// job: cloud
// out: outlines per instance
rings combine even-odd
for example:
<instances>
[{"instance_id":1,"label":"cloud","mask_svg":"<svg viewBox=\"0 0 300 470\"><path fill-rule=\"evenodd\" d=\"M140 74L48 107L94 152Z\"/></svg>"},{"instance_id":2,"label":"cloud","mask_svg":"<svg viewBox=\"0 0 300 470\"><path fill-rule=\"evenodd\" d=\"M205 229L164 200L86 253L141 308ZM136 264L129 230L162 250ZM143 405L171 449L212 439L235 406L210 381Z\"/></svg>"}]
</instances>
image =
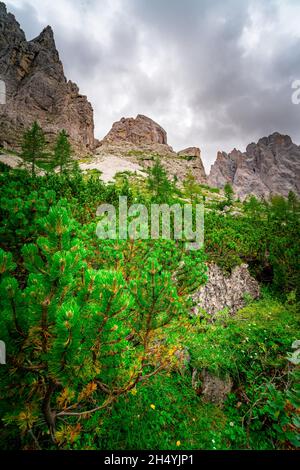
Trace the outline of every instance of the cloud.
<instances>
[{"instance_id":1,"label":"cloud","mask_svg":"<svg viewBox=\"0 0 300 470\"><path fill-rule=\"evenodd\" d=\"M150 116L166 129L169 142L176 150L188 146L200 146L206 170L213 163L217 150L229 151L234 147L244 149L248 143L274 131L289 133L296 142L300 142L299 129L300 107L291 103L291 83L300 77L300 32L298 24L300 4L293 0L280 1L276 0L213 0L74 0L9 0L6 5L16 16L28 38L34 37L48 23L53 27L57 44L65 69L66 76L77 83L93 104L95 112L96 136L101 139L109 130L113 121L140 113Z\"/></svg>"}]
</instances>

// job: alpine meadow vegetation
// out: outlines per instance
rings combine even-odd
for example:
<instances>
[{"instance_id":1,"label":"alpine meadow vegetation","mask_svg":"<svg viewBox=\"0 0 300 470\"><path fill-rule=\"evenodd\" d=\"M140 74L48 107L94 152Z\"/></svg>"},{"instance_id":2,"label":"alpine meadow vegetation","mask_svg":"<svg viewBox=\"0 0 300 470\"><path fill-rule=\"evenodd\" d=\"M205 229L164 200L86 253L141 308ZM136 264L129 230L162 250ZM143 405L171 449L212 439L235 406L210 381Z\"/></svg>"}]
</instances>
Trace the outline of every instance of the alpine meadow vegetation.
<instances>
[{"instance_id":1,"label":"alpine meadow vegetation","mask_svg":"<svg viewBox=\"0 0 300 470\"><path fill-rule=\"evenodd\" d=\"M59 134L53 152L46 153L42 129L35 123L24 135L22 157L31 164L30 170L12 169L1 163L0 232L0 287L1 291L0 338L6 345L6 364L0 365L0 440L2 449L259 449L293 449L299 446L299 348L300 256L299 252L300 202L292 192L287 199L277 196L267 201L252 197L242 202L235 202L232 187L226 187L223 203L239 209L239 216L220 210L219 191L198 184L190 173L182 186L170 181L160 161L156 159L145 181L124 174L113 183L104 184L96 174L84 174L71 163L71 148L65 131ZM146 204L205 201L205 242L203 250L187 250L184 241L172 240L113 239L101 240L96 236L96 209L101 203L116 204L120 195L126 195L129 202ZM263 289L260 300L246 299L246 305L233 316L224 311L214 316L192 314L192 294L207 282L207 262L215 262L227 273L245 261ZM230 376L234 387L222 405L205 401L201 393L201 379L195 384L195 371L205 370L220 377ZM36 169L40 165L46 173L41 177Z\"/></svg>"}]
</instances>

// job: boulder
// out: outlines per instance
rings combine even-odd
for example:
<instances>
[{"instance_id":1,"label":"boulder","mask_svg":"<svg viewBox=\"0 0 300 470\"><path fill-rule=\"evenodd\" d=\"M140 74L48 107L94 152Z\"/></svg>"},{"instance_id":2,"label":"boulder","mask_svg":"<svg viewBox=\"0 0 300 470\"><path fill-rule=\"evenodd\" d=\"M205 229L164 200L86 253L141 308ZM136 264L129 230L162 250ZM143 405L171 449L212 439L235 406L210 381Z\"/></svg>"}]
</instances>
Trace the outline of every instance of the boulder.
<instances>
[{"instance_id":1,"label":"boulder","mask_svg":"<svg viewBox=\"0 0 300 470\"><path fill-rule=\"evenodd\" d=\"M217 264L212 263L208 267L208 282L203 286L193 295L193 299L196 305L193 310L193 314L199 314L201 309L205 310L208 314L214 315L223 309L227 308L230 314L234 314L238 310L245 306L245 298L249 296L254 299L258 298L260 294L260 290L258 282L250 275L247 265L243 264L234 268L231 274L225 274Z\"/></svg>"},{"instance_id":2,"label":"boulder","mask_svg":"<svg viewBox=\"0 0 300 470\"><path fill-rule=\"evenodd\" d=\"M200 372L196 369L194 369L192 379L192 384L197 394L203 397L204 401L213 403L217 405L222 405L231 391L233 386L233 382L231 378L228 374L223 377L213 374L206 369L201 370Z\"/></svg>"}]
</instances>

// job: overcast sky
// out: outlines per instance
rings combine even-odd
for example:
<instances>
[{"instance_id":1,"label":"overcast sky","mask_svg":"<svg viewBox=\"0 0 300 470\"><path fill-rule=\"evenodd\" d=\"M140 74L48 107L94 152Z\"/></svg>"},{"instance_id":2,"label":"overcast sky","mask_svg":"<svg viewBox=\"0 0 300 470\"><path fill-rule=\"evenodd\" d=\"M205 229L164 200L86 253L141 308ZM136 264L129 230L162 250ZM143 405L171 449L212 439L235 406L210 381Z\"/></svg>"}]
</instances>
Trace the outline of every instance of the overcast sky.
<instances>
[{"instance_id":1,"label":"overcast sky","mask_svg":"<svg viewBox=\"0 0 300 470\"><path fill-rule=\"evenodd\" d=\"M206 170L213 162L218 150L230 151L234 147L244 150L247 144L275 131L288 133L296 143L300 143L300 105L291 104L292 82L300 77L300 0L6 0L8 10L15 14L28 39L33 39L48 23L52 26L67 78L77 83L82 93L87 95L93 106L95 114L95 136L101 139L109 130L113 122L121 118L145 114L159 123L167 131L169 143L176 151L188 146L200 146Z\"/></svg>"}]
</instances>

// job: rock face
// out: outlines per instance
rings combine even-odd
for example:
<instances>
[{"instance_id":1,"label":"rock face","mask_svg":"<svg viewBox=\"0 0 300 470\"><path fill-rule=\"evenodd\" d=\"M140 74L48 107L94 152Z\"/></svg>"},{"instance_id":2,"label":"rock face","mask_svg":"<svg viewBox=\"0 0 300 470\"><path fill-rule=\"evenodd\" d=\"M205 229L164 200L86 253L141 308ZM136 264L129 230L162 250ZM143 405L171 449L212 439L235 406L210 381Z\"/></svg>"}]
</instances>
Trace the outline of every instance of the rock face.
<instances>
[{"instance_id":1,"label":"rock face","mask_svg":"<svg viewBox=\"0 0 300 470\"><path fill-rule=\"evenodd\" d=\"M112 142L117 143L126 141L137 145L144 144L160 144L167 145L167 135L165 130L157 123L148 117L139 114L136 118L121 118L121 120L114 123L112 128L102 141L107 142Z\"/></svg>"},{"instance_id":2,"label":"rock face","mask_svg":"<svg viewBox=\"0 0 300 470\"><path fill-rule=\"evenodd\" d=\"M181 182L191 170L197 181L201 183L206 182L206 176L200 155L200 149L193 147L189 148L190 154L179 155L167 144L167 133L161 126L148 117L138 114L136 118L123 118L113 124L112 128L99 144L96 150L96 155L102 160L110 157L123 158L146 169L152 166L156 156L159 156L162 164L165 168L170 178L176 177Z\"/></svg>"},{"instance_id":3,"label":"rock face","mask_svg":"<svg viewBox=\"0 0 300 470\"><path fill-rule=\"evenodd\" d=\"M194 307L194 313L198 315L199 309L203 309L208 313L213 315L227 307L232 315L238 310L245 306L245 295L249 295L254 299L258 298L260 294L259 285L255 279L251 277L246 264L241 265L236 267L229 276L226 276L218 266L212 263L208 267L208 282L197 292L193 295L193 298L196 303L196 307Z\"/></svg>"},{"instance_id":4,"label":"rock face","mask_svg":"<svg viewBox=\"0 0 300 470\"><path fill-rule=\"evenodd\" d=\"M185 159L189 162L190 166L190 170L191 170L193 174L199 182L206 183L206 175L205 171L201 157L201 153L200 148L196 147L189 147L187 148L182 150L178 152L177 153L178 156Z\"/></svg>"},{"instance_id":5,"label":"rock face","mask_svg":"<svg viewBox=\"0 0 300 470\"><path fill-rule=\"evenodd\" d=\"M300 147L293 143L289 136L275 133L267 137L261 138L257 144L253 143L247 146L246 152L243 153L235 149L228 154L224 152L219 152L216 161L212 166L208 181L210 185L222 188L228 182L232 185L236 195L242 199L249 194L267 197L276 194L287 196L290 190L300 195Z\"/></svg>"},{"instance_id":6,"label":"rock face","mask_svg":"<svg viewBox=\"0 0 300 470\"><path fill-rule=\"evenodd\" d=\"M197 147L189 147L187 148L182 150L178 152L177 152L179 156L195 158L200 158L201 152L199 148Z\"/></svg>"},{"instance_id":7,"label":"rock face","mask_svg":"<svg viewBox=\"0 0 300 470\"><path fill-rule=\"evenodd\" d=\"M43 30L39 36L31 41L27 41L24 33L13 15L7 12L5 4L0 1L0 79L5 82L7 94L5 105L0 105L0 146L15 147L24 129L30 126L34 120L38 121L45 131L48 140L52 141L56 133L63 128L68 132L73 146L83 151L92 150L94 146L94 134L93 109L85 96L79 94L78 85L66 80L61 62L56 48L52 29L49 26Z\"/></svg>"}]
</instances>

